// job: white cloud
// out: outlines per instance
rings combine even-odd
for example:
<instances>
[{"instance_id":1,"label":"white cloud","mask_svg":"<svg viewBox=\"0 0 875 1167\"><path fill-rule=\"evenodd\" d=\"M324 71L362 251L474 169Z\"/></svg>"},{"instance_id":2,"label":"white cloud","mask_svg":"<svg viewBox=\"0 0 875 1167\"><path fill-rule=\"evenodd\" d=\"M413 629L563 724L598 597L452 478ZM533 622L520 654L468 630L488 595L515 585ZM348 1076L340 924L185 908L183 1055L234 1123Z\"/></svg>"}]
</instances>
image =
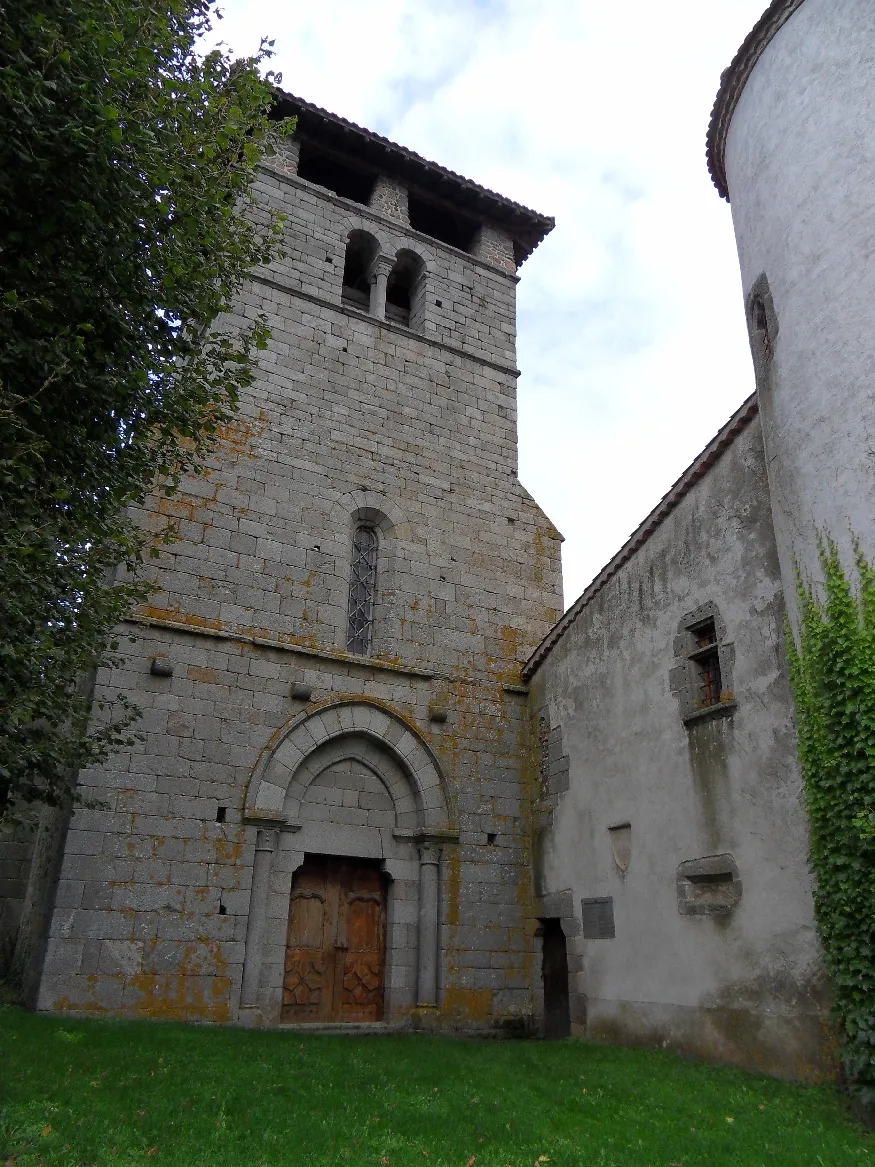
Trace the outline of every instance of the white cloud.
<instances>
[{"instance_id":1,"label":"white cloud","mask_svg":"<svg viewBox=\"0 0 875 1167\"><path fill-rule=\"evenodd\" d=\"M227 0L221 35L238 52L251 52L262 33L273 38L285 88L387 136L505 195L557 217L557 227L522 269L519 296L520 477L564 534L566 600L571 602L753 387L729 209L712 188L704 160L704 134L720 74L765 6L765 0L633 0L607 5L588 0L339 0L284 6L265 0Z\"/></svg>"}]
</instances>

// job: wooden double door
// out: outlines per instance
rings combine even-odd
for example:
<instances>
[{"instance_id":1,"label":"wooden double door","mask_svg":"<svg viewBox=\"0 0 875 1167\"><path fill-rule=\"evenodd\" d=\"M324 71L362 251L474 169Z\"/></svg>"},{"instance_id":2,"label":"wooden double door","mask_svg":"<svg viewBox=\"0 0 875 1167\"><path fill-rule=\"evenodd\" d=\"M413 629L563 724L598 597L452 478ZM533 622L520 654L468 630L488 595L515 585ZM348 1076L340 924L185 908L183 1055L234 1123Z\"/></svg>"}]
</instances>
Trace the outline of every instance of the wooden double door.
<instances>
[{"instance_id":1,"label":"wooden double door","mask_svg":"<svg viewBox=\"0 0 875 1167\"><path fill-rule=\"evenodd\" d=\"M383 1019L386 920L386 882L375 861L324 856L308 856L293 878L286 946L281 1019L286 1022L369 1022Z\"/></svg>"}]
</instances>

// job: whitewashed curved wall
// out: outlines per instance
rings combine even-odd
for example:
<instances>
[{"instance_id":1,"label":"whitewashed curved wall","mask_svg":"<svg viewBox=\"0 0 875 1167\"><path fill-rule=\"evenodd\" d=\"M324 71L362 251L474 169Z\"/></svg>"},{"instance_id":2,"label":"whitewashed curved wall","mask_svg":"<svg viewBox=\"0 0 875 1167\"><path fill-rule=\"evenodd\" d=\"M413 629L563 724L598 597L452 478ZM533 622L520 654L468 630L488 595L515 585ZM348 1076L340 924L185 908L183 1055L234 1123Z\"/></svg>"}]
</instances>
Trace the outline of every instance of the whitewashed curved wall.
<instances>
[{"instance_id":1,"label":"whitewashed curved wall","mask_svg":"<svg viewBox=\"0 0 875 1167\"><path fill-rule=\"evenodd\" d=\"M806 0L769 43L747 81L731 121L726 148L726 171L746 298L761 272L768 277L779 326L769 378L760 384L761 407L781 571L791 601L794 556L809 574L818 575L816 532L826 532L839 543L844 561L851 561L851 530L859 536L867 556L875 560L875 141L875 4L870 0Z\"/></svg>"}]
</instances>

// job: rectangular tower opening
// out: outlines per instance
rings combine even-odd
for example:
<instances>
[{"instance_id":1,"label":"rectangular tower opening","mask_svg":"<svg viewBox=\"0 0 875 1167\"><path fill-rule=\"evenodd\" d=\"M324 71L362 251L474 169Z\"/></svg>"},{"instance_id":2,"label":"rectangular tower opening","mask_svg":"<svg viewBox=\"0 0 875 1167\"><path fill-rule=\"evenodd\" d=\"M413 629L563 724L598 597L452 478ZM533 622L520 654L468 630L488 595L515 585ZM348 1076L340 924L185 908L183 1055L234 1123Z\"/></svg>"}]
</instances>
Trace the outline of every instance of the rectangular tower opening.
<instances>
[{"instance_id":1,"label":"rectangular tower opening","mask_svg":"<svg viewBox=\"0 0 875 1167\"><path fill-rule=\"evenodd\" d=\"M316 146L307 139L302 139L297 173L299 177L325 188L340 196L365 205L369 203L370 198L376 179L376 173L351 165L347 160Z\"/></svg>"},{"instance_id":2,"label":"rectangular tower opening","mask_svg":"<svg viewBox=\"0 0 875 1167\"><path fill-rule=\"evenodd\" d=\"M430 200L410 191L408 197L408 205L410 224L413 230L420 232L463 251L469 251L480 224L474 219L457 211Z\"/></svg>"}]
</instances>

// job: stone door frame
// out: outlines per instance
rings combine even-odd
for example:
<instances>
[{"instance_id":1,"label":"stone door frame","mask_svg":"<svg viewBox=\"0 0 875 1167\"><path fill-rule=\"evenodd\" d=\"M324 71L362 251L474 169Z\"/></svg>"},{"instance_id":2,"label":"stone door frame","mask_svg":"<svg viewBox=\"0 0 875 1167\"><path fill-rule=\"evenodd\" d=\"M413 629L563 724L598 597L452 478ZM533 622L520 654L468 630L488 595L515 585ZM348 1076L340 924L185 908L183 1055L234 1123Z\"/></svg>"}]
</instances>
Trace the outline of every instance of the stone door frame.
<instances>
[{"instance_id":1,"label":"stone door frame","mask_svg":"<svg viewBox=\"0 0 875 1167\"><path fill-rule=\"evenodd\" d=\"M431 749L405 720L373 701L360 699L329 702L311 713L301 714L276 733L261 754L247 789L243 820L256 839L240 1003L240 1019L271 1024L279 1022L283 959L292 878L308 852L380 859L388 878L385 1015L390 1018L403 1003L422 1009L436 1009L440 946L440 865L444 844L458 842L459 833L444 776ZM328 742L346 743L351 755L379 773L381 757L389 756L403 775L388 784L396 809L396 828L349 827L328 822L302 823L299 818L301 803L318 770L307 763ZM404 1001L398 987L401 971L394 966L400 955L399 936L409 935L411 926L416 928L416 994Z\"/></svg>"}]
</instances>

